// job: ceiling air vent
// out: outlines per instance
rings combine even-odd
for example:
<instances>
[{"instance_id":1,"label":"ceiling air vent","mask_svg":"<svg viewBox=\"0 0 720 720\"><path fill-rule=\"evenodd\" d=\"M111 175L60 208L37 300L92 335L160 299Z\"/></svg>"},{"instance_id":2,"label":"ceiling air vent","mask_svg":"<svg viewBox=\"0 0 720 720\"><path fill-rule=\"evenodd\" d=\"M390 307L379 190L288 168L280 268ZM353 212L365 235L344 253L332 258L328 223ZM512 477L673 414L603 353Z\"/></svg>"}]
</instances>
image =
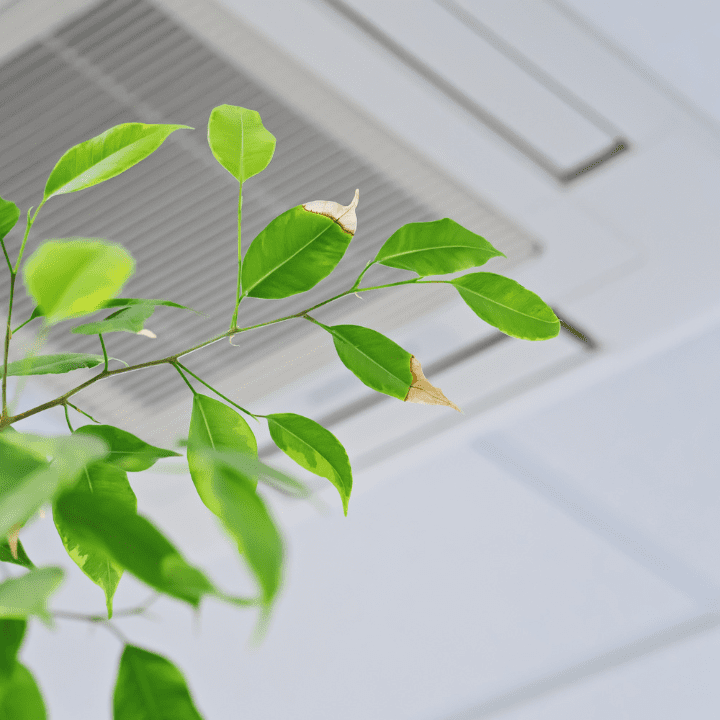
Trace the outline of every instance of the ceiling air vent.
<instances>
[{"instance_id":1,"label":"ceiling air vent","mask_svg":"<svg viewBox=\"0 0 720 720\"><path fill-rule=\"evenodd\" d=\"M248 326L293 313L347 289L388 236L405 223L451 217L487 238L508 256L488 263L488 269L501 272L538 254L540 245L436 168L326 92L328 123L351 116L355 129L347 143L340 138L347 127L331 132L297 112L289 102L217 47L209 45L192 27L214 22L225 46L238 21L221 22L200 3L186 3L182 20L162 4L139 0L115 0L82 6L83 12L0 59L0 193L20 206L22 215L38 203L48 174L64 150L122 122L184 123L197 129L173 134L157 152L130 171L97 187L51 200L38 217L26 247L26 258L44 239L60 237L99 237L124 244L138 263L121 295L174 300L206 315L160 307L148 323L157 340L122 332L107 336L108 354L130 364L164 357L227 330L232 315L236 278L236 182L215 162L206 143L206 125L211 108L226 103L256 109L277 139L276 155L267 170L247 183L244 194L243 249L270 220L286 209L311 200L330 199L347 204L359 187L358 232L335 272L306 294L273 301L246 298L240 308L239 325ZM186 357L192 370L245 406L339 362L327 337L320 337L307 322L291 320L237 336L234 348L226 340ZM77 404L102 422L142 430L147 441L170 445L187 432L190 404L186 386L171 367L160 366L99 382L74 396ZM399 331L455 305L457 295L443 285L419 288L399 287L340 299L317 312L325 323L357 322L399 338ZM474 321L446 342L428 348L424 361L440 363L475 343L477 356L489 336L500 335L473 316ZM51 328L43 352L100 352L96 337L70 334L71 322ZM69 375L33 377L53 397L95 375L95 370L79 370ZM412 273L374 265L365 278L376 284L410 278ZM13 326L27 319L34 305L19 282L13 312ZM10 359L18 359L31 342L37 321L16 334ZM325 412L352 413L358 398L335 394L346 410L324 404ZM10 253L16 257L24 228L19 224L7 238ZM288 60L269 45L260 49L283 62ZM345 370L352 391L365 389ZM0 303L6 307L8 286L0 285ZM360 138L372 138L365 155ZM379 168L378 154L390 160ZM424 337L432 344L432 325Z\"/></svg>"}]
</instances>

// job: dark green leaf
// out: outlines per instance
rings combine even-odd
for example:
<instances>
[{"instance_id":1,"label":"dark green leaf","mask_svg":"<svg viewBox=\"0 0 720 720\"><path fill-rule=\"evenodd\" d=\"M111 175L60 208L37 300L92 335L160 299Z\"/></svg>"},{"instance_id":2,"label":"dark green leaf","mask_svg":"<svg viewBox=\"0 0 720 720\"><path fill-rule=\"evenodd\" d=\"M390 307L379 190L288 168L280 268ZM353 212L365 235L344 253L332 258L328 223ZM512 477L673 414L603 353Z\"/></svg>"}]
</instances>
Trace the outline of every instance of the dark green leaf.
<instances>
[{"instance_id":1,"label":"dark green leaf","mask_svg":"<svg viewBox=\"0 0 720 720\"><path fill-rule=\"evenodd\" d=\"M349 325L321 326L332 334L335 347L341 362L366 385L377 391L403 400L407 398L413 379L411 368L411 354L379 332L362 326Z\"/></svg>"},{"instance_id":2,"label":"dark green leaf","mask_svg":"<svg viewBox=\"0 0 720 720\"><path fill-rule=\"evenodd\" d=\"M14 433L2 432L0 436L0 532L0 538L6 538L14 525L23 525L46 502L51 501L60 493L73 485L86 464L102 459L107 452L107 445L99 438L83 437L76 435L51 438L24 433ZM46 460L47 455L52 455L52 463Z\"/></svg>"},{"instance_id":3,"label":"dark green leaf","mask_svg":"<svg viewBox=\"0 0 720 720\"><path fill-rule=\"evenodd\" d=\"M221 165L242 184L248 179L264 170L272 159L276 143L275 137L263 126L260 115L255 111L240 107L225 104L213 109L208 122L208 141L212 154Z\"/></svg>"},{"instance_id":4,"label":"dark green leaf","mask_svg":"<svg viewBox=\"0 0 720 720\"><path fill-rule=\"evenodd\" d=\"M160 448L150 445L134 435L119 428L108 425L89 425L78 427L74 434L88 435L100 438L109 446L109 453L104 461L128 472L139 472L149 469L158 459L170 457L182 457L180 453Z\"/></svg>"},{"instance_id":5,"label":"dark green leaf","mask_svg":"<svg viewBox=\"0 0 720 720\"><path fill-rule=\"evenodd\" d=\"M17 547L17 558L13 557L8 541L4 540L0 541L0 561L13 563L28 568L36 567L35 566L27 555L25 550L20 540L18 538Z\"/></svg>"},{"instance_id":6,"label":"dark green leaf","mask_svg":"<svg viewBox=\"0 0 720 720\"><path fill-rule=\"evenodd\" d=\"M433 275L446 274L482 265L494 256L507 257L482 237L466 229L451 219L446 218L431 222L409 223L397 230L384 244L378 252L373 262L415 272L421 277Z\"/></svg>"},{"instance_id":7,"label":"dark green leaf","mask_svg":"<svg viewBox=\"0 0 720 720\"><path fill-rule=\"evenodd\" d=\"M136 306L124 308L117 311L108 316L103 320L84 324L77 326L70 331L73 333L90 335L95 334L123 331L125 332L138 333L143 329L145 321L154 313L154 306L146 305L136 305Z\"/></svg>"},{"instance_id":8,"label":"dark green leaf","mask_svg":"<svg viewBox=\"0 0 720 720\"><path fill-rule=\"evenodd\" d=\"M85 543L82 533L76 535L72 525L66 525L57 513L53 512L55 525L65 548L71 558L86 575L105 592L108 619L112 617L112 609L113 597L123 572L123 567L117 563L95 543ZM136 497L128 481L126 472L114 466L101 461L89 465L83 469L80 479L70 492L80 494L91 494L99 500L108 502L130 513L136 513L137 507Z\"/></svg>"},{"instance_id":9,"label":"dark green leaf","mask_svg":"<svg viewBox=\"0 0 720 720\"><path fill-rule=\"evenodd\" d=\"M144 517L115 504L89 494L67 493L59 497L54 507L54 512L64 527L70 528L76 537L88 546L94 545L139 579L157 590L197 607L203 595L215 592L213 586L200 571L188 564L172 544Z\"/></svg>"},{"instance_id":10,"label":"dark green leaf","mask_svg":"<svg viewBox=\"0 0 720 720\"><path fill-rule=\"evenodd\" d=\"M194 704L185 680L179 669L164 657L132 645L126 645L121 658L113 699L113 720L203 720Z\"/></svg>"},{"instance_id":11,"label":"dark green leaf","mask_svg":"<svg viewBox=\"0 0 720 720\"><path fill-rule=\"evenodd\" d=\"M280 413L266 416L271 437L277 446L298 464L317 475L327 478L339 490L346 516L352 486L352 473L348 456L343 446L331 432L311 419L292 413Z\"/></svg>"},{"instance_id":12,"label":"dark green leaf","mask_svg":"<svg viewBox=\"0 0 720 720\"><path fill-rule=\"evenodd\" d=\"M294 207L275 218L253 241L247 251L242 263L242 296L272 299L283 298L309 290L333 271L345 253L353 237L354 226L350 218L355 218L354 206L340 206L336 203L330 204L348 211L340 217L342 223L348 222L351 231L344 229L338 221L327 215L306 209L308 205L323 205L322 201Z\"/></svg>"},{"instance_id":13,"label":"dark green leaf","mask_svg":"<svg viewBox=\"0 0 720 720\"><path fill-rule=\"evenodd\" d=\"M65 354L41 355L13 362L8 364L8 376L55 374L67 373L78 369L91 368L104 363L104 358L100 355L77 353L63 353Z\"/></svg>"},{"instance_id":14,"label":"dark green leaf","mask_svg":"<svg viewBox=\"0 0 720 720\"><path fill-rule=\"evenodd\" d=\"M0 617L22 619L34 614L46 623L50 623L52 619L46 607L49 596L56 590L62 581L64 573L60 567L39 567L31 570L23 576L6 580L0 584Z\"/></svg>"},{"instance_id":15,"label":"dark green leaf","mask_svg":"<svg viewBox=\"0 0 720 720\"><path fill-rule=\"evenodd\" d=\"M11 675L15 665L17 654L22 643L26 629L27 623L26 619L9 619L5 618L0 620L0 683Z\"/></svg>"},{"instance_id":16,"label":"dark green leaf","mask_svg":"<svg viewBox=\"0 0 720 720\"><path fill-rule=\"evenodd\" d=\"M92 313L117 294L135 269L135 262L131 255L120 245L101 240L88 238L76 238L67 240L48 240L41 245L23 265L23 277L28 293L41 308L49 325L68 319Z\"/></svg>"},{"instance_id":17,"label":"dark green leaf","mask_svg":"<svg viewBox=\"0 0 720 720\"><path fill-rule=\"evenodd\" d=\"M41 693L35 680L31 673L23 664L16 662L11 676L0 686L0 717L4 720L46 720L46 712Z\"/></svg>"},{"instance_id":18,"label":"dark green leaf","mask_svg":"<svg viewBox=\"0 0 720 720\"><path fill-rule=\"evenodd\" d=\"M0 198L0 240L4 239L4 238L16 224L19 218L20 212L18 206L14 203Z\"/></svg>"},{"instance_id":19,"label":"dark green leaf","mask_svg":"<svg viewBox=\"0 0 720 720\"><path fill-rule=\"evenodd\" d=\"M448 281L455 286L465 302L481 319L510 336L526 340L546 340L557 336L560 330L560 323L554 312L541 298L512 279L492 273L479 272L464 275Z\"/></svg>"},{"instance_id":20,"label":"dark green leaf","mask_svg":"<svg viewBox=\"0 0 720 720\"><path fill-rule=\"evenodd\" d=\"M47 181L44 193L44 201L55 195L82 190L114 177L133 166L155 151L171 133L178 129L194 129L184 125L125 123L112 127L99 135L77 145L65 152L55 166Z\"/></svg>"}]
</instances>

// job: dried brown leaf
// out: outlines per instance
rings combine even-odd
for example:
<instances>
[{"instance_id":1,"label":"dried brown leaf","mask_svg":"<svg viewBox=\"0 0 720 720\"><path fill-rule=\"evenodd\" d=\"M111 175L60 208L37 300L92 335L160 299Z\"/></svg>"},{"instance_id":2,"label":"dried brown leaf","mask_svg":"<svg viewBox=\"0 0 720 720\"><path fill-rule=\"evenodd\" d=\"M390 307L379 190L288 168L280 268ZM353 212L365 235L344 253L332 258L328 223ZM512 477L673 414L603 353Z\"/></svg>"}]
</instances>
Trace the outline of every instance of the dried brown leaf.
<instances>
[{"instance_id":1,"label":"dried brown leaf","mask_svg":"<svg viewBox=\"0 0 720 720\"><path fill-rule=\"evenodd\" d=\"M340 225L344 232L354 236L357 228L357 219L355 211L359 198L359 189L356 189L354 197L350 205L343 206L336 202L332 201L314 201L303 204L303 208L307 211L326 216L330 218Z\"/></svg>"},{"instance_id":2,"label":"dried brown leaf","mask_svg":"<svg viewBox=\"0 0 720 720\"><path fill-rule=\"evenodd\" d=\"M19 536L19 532L23 525L19 523L15 523L11 528L7 538L9 546L11 551L12 557L16 560L18 559L18 555L17 548Z\"/></svg>"},{"instance_id":3,"label":"dried brown leaf","mask_svg":"<svg viewBox=\"0 0 720 720\"><path fill-rule=\"evenodd\" d=\"M446 398L440 389L432 385L424 376L420 362L413 356L411 356L411 370L413 378L412 384L405 399L406 402L412 402L422 404L449 406L462 413L459 407Z\"/></svg>"}]
</instances>

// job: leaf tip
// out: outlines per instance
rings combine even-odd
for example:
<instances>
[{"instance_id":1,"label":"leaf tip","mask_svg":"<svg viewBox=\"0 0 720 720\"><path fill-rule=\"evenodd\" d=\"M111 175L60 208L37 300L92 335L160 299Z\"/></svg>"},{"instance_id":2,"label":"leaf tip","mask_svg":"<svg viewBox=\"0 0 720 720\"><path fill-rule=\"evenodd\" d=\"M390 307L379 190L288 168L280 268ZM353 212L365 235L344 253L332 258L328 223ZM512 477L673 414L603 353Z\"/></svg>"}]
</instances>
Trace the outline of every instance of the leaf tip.
<instances>
[{"instance_id":1,"label":"leaf tip","mask_svg":"<svg viewBox=\"0 0 720 720\"><path fill-rule=\"evenodd\" d=\"M348 206L343 206L336 202L332 201L314 201L303 204L302 206L306 211L328 217L338 224L342 230L353 237L357 229L357 217L355 211L359 201L359 189L356 189L353 199Z\"/></svg>"},{"instance_id":2,"label":"leaf tip","mask_svg":"<svg viewBox=\"0 0 720 720\"><path fill-rule=\"evenodd\" d=\"M421 404L442 405L448 406L462 413L459 407L447 398L438 387L432 385L425 377L420 362L416 359L414 355L411 355L411 370L413 379L411 385L405 398L405 402L412 402Z\"/></svg>"}]
</instances>

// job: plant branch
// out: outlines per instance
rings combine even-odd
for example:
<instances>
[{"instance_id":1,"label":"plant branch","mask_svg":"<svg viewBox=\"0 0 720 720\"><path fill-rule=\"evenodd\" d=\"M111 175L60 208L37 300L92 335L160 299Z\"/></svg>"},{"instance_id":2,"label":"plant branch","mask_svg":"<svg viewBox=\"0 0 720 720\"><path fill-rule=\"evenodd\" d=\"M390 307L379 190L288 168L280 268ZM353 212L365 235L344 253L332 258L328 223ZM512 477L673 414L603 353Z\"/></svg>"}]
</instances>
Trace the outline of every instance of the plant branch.
<instances>
[{"instance_id":1,"label":"plant branch","mask_svg":"<svg viewBox=\"0 0 720 720\"><path fill-rule=\"evenodd\" d=\"M99 333L98 336L102 347L104 359L104 372L108 372L108 357L106 349L102 335L102 333Z\"/></svg>"},{"instance_id":2,"label":"plant branch","mask_svg":"<svg viewBox=\"0 0 720 720\"><path fill-rule=\"evenodd\" d=\"M230 326L230 330L236 327L239 305L241 301L241 273L242 267L241 244L242 205L242 188L243 184L241 180L239 188L238 209L238 233L237 244L238 266L237 280L236 303Z\"/></svg>"},{"instance_id":3,"label":"plant branch","mask_svg":"<svg viewBox=\"0 0 720 720\"><path fill-rule=\"evenodd\" d=\"M70 422L68 411L68 403L66 402L63 404L64 408L65 416L67 424L71 433L75 432L74 431Z\"/></svg>"},{"instance_id":4,"label":"plant branch","mask_svg":"<svg viewBox=\"0 0 720 720\"><path fill-rule=\"evenodd\" d=\"M191 371L186 367L177 361L175 365L180 367L213 392L223 399L243 412L254 418L259 423L258 418L252 413L238 405L218 391Z\"/></svg>"},{"instance_id":5,"label":"plant branch","mask_svg":"<svg viewBox=\"0 0 720 720\"><path fill-rule=\"evenodd\" d=\"M74 409L78 412L84 415L90 419L94 422L98 424L100 424L101 423L87 413L83 411L79 408L73 404L66 400L65 405L68 405Z\"/></svg>"},{"instance_id":6,"label":"plant branch","mask_svg":"<svg viewBox=\"0 0 720 720\"><path fill-rule=\"evenodd\" d=\"M335 300L358 291L367 291L408 284L445 283L450 281L434 280L422 280L418 278L383 285L361 288L353 288L295 314L243 328L236 327L191 348L168 357L110 371L103 371L94 377L55 399L42 404L32 409L14 416L3 415L0 419L0 431L7 426L38 413L64 403L70 397L92 384L103 379L117 375L150 367L166 364L173 364L181 357L228 337L250 330L295 318L301 318L308 313Z\"/></svg>"},{"instance_id":7,"label":"plant branch","mask_svg":"<svg viewBox=\"0 0 720 720\"><path fill-rule=\"evenodd\" d=\"M198 394L184 375L179 366L179 363L173 361L172 365L178 372L193 394L194 396Z\"/></svg>"},{"instance_id":8,"label":"plant branch","mask_svg":"<svg viewBox=\"0 0 720 720\"><path fill-rule=\"evenodd\" d=\"M10 342L12 335L11 322L15 283L19 266L21 261L28 235L37 215L46 200L42 200L31 220L30 215L32 208L29 208L27 213L26 228L16 264L14 268L10 267L9 259L6 252L5 252L11 274L10 282L9 300L3 360L2 379L2 407L0 411L0 428L2 428L7 415L7 370ZM5 247L3 242L3 250L5 251Z\"/></svg>"}]
</instances>

